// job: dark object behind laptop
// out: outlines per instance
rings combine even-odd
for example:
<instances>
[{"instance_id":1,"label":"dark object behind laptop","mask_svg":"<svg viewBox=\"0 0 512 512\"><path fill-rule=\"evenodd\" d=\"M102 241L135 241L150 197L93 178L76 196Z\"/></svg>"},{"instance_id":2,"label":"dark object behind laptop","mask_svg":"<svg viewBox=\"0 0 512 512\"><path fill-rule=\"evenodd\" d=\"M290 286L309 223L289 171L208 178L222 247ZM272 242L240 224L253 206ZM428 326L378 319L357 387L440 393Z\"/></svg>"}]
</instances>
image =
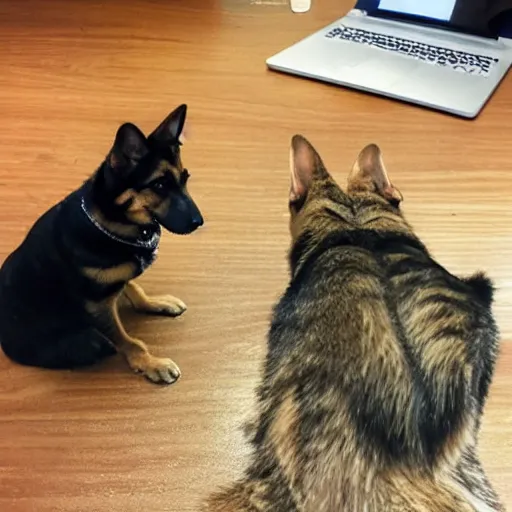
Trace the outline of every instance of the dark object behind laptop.
<instances>
[{"instance_id":1,"label":"dark object behind laptop","mask_svg":"<svg viewBox=\"0 0 512 512\"><path fill-rule=\"evenodd\" d=\"M450 30L461 31L490 38L507 37L512 37L512 0L457 0L452 15L449 21L436 20L425 17L379 9L381 0L359 0L354 8L366 11L374 16L383 17L393 19L413 21L425 25L433 25Z\"/></svg>"}]
</instances>

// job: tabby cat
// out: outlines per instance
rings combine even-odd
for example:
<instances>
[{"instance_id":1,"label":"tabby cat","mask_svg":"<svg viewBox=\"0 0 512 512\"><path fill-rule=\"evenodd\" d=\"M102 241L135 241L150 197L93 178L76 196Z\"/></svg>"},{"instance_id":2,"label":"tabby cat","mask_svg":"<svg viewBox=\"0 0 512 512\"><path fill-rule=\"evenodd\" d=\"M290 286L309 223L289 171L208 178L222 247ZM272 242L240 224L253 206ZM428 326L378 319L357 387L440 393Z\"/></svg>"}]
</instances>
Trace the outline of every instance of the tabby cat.
<instances>
[{"instance_id":1,"label":"tabby cat","mask_svg":"<svg viewBox=\"0 0 512 512\"><path fill-rule=\"evenodd\" d=\"M290 203L292 244L290 258L291 283L274 310L262 380L258 390L258 411L250 432L253 454L244 479L211 496L202 509L209 512L484 512L504 510L477 457L477 441L482 413L497 358L498 332L491 312L493 285L482 273L465 279L452 275L434 260L400 211L401 193L390 183L378 146L369 144L360 154L350 174L346 193L334 182L313 146L299 134L292 138Z\"/></svg>"}]
</instances>

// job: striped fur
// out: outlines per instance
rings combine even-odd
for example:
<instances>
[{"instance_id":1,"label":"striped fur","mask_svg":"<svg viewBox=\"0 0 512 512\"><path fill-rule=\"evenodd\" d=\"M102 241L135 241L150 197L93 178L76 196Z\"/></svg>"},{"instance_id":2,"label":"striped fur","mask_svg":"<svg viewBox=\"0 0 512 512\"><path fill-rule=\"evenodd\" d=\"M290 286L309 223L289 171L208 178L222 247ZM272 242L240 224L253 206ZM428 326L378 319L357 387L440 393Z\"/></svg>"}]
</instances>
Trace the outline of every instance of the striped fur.
<instances>
[{"instance_id":1,"label":"striped fur","mask_svg":"<svg viewBox=\"0 0 512 512\"><path fill-rule=\"evenodd\" d=\"M274 310L268 341L268 352L258 393L258 409L250 438L254 454L242 480L210 497L202 510L210 512L484 512L504 510L476 458L478 430L497 355L498 333L491 311L493 289L490 280L480 273L465 279L452 275L434 260L405 219L399 207L402 196L389 180L377 145L367 146L358 157L345 193L328 174L318 154L304 138L296 135L292 141L292 182L290 196L292 247L290 253L291 283Z\"/></svg>"}]
</instances>

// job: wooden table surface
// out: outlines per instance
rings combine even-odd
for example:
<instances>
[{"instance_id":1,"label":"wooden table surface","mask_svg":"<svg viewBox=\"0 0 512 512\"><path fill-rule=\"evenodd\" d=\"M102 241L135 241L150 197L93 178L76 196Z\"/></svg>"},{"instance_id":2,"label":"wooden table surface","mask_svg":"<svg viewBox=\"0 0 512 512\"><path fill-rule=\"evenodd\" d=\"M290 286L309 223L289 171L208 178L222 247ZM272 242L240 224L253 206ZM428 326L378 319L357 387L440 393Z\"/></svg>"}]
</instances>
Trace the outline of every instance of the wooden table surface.
<instances>
[{"instance_id":1,"label":"wooden table surface","mask_svg":"<svg viewBox=\"0 0 512 512\"><path fill-rule=\"evenodd\" d=\"M267 71L264 59L341 16L351 6L348 0L316 0L309 14L293 15L284 0L79 1L55 0L2 0L0 10L0 262L18 245L37 216L92 174L108 150L119 123L129 120L148 132L175 106L185 101L189 105L190 139L184 147L184 161L193 176L189 187L207 219L204 228L187 238L164 235L158 262L141 280L149 293L174 293L189 304L189 311L180 320L127 316L130 332L148 341L159 355L169 355L180 365L184 377L175 387L157 387L130 373L120 356L84 372L53 372L19 367L0 355L0 511L78 512L194 511L201 496L240 474L247 451L239 426L251 407L264 347L270 309L287 284L288 216L288 144L293 133L302 132L318 147L330 169L343 183L358 151L369 142L381 144L391 177L404 194L406 214L440 262L454 273L467 274L482 268L492 276L498 289L495 312L503 335L502 351L484 421L480 451L492 480L508 507L512 506L512 172L512 77L507 77L477 121L467 121L377 97Z\"/></svg>"}]
</instances>

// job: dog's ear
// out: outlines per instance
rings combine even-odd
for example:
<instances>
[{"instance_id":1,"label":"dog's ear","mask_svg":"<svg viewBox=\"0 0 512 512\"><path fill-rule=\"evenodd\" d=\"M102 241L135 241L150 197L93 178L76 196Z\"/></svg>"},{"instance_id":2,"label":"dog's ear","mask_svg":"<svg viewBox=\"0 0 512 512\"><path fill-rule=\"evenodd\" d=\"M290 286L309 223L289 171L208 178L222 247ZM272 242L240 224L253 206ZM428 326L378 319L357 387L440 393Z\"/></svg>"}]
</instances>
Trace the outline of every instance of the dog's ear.
<instances>
[{"instance_id":1,"label":"dog's ear","mask_svg":"<svg viewBox=\"0 0 512 512\"><path fill-rule=\"evenodd\" d=\"M126 123L121 125L117 132L114 144L108 157L108 162L113 171L125 174L135 167L142 157L146 155L148 151L146 136L134 125L130 123Z\"/></svg>"},{"instance_id":2,"label":"dog's ear","mask_svg":"<svg viewBox=\"0 0 512 512\"><path fill-rule=\"evenodd\" d=\"M360 153L353 167L348 179L348 192L357 192L357 191L377 193L392 203L397 205L403 200L403 196L398 189L394 187L390 181L385 167L380 148L375 144L369 144Z\"/></svg>"},{"instance_id":3,"label":"dog's ear","mask_svg":"<svg viewBox=\"0 0 512 512\"><path fill-rule=\"evenodd\" d=\"M187 109L187 105L182 104L169 114L165 120L153 131L149 137L150 140L153 140L162 145L173 145L179 142L183 132L185 124Z\"/></svg>"},{"instance_id":4,"label":"dog's ear","mask_svg":"<svg viewBox=\"0 0 512 512\"><path fill-rule=\"evenodd\" d=\"M291 181L289 201L294 204L302 203L305 199L313 183L316 179L328 177L328 174L318 153L306 138L300 135L296 135L292 138L290 150L290 163Z\"/></svg>"}]
</instances>

